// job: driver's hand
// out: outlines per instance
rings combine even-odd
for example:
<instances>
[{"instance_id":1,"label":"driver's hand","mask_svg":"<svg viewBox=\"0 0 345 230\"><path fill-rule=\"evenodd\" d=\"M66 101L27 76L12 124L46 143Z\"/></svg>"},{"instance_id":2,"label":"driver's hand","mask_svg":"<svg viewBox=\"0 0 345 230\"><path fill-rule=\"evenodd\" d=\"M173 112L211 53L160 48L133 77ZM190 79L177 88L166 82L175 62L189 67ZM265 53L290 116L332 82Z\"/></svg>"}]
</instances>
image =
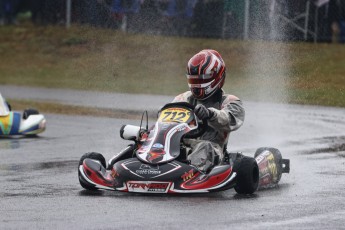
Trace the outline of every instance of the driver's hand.
<instances>
[{"instance_id":1,"label":"driver's hand","mask_svg":"<svg viewBox=\"0 0 345 230\"><path fill-rule=\"evenodd\" d=\"M214 115L213 111L212 111L208 109L203 105L201 104L199 104L195 107L194 112L196 115L200 120L209 119Z\"/></svg>"}]
</instances>

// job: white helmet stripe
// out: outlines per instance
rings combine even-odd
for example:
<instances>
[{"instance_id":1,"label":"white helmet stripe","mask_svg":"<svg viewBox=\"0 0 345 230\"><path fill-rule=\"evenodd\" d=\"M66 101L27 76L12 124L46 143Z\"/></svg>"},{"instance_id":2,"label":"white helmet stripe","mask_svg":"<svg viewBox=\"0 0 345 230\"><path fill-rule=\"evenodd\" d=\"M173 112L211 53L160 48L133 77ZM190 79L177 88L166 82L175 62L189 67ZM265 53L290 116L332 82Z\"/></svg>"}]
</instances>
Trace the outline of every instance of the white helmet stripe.
<instances>
[{"instance_id":1,"label":"white helmet stripe","mask_svg":"<svg viewBox=\"0 0 345 230\"><path fill-rule=\"evenodd\" d=\"M214 66L217 59L217 57L215 55L211 54L211 55L216 57L212 58L211 57L211 62L207 67L205 70L205 73L212 73L212 69Z\"/></svg>"}]
</instances>

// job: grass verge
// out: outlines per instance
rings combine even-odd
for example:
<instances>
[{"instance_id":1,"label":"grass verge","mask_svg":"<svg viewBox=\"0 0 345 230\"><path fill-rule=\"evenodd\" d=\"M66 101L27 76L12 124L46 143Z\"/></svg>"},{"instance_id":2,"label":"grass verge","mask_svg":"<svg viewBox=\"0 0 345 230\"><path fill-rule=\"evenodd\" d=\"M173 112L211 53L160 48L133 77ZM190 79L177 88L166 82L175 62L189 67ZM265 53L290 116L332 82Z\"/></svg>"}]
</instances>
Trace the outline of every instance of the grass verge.
<instances>
[{"instance_id":1,"label":"grass verge","mask_svg":"<svg viewBox=\"0 0 345 230\"><path fill-rule=\"evenodd\" d=\"M36 27L29 23L25 23L18 26L12 26L0 27L0 84L8 84L57 88L66 88L128 93L138 93L172 95L188 90L185 77L185 66L189 58L195 53L205 48L212 48L220 51L227 65L227 79L224 87L227 92L234 94L245 100L321 105L345 107L345 45L335 44L286 43L257 41L242 41L211 39L168 37L143 34L127 34L120 31L79 26L73 26L68 30L58 26Z\"/></svg>"}]
</instances>

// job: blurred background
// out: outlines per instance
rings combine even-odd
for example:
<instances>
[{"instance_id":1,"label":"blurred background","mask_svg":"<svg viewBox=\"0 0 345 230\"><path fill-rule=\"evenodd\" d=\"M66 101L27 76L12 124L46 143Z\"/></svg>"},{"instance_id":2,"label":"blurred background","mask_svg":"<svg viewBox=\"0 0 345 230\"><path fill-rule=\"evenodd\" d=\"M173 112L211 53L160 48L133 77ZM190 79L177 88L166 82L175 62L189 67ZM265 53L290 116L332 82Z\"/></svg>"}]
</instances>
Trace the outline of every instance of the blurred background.
<instances>
[{"instance_id":1,"label":"blurred background","mask_svg":"<svg viewBox=\"0 0 345 230\"><path fill-rule=\"evenodd\" d=\"M0 84L53 88L63 88L121 93L166 95L173 96L188 90L185 74L186 63L195 53L207 48L219 50L227 66L227 78L223 89L245 100L271 102L321 105L345 107L345 0L82 0L0 0Z\"/></svg>"},{"instance_id":2,"label":"blurred background","mask_svg":"<svg viewBox=\"0 0 345 230\"><path fill-rule=\"evenodd\" d=\"M223 38L277 40L327 42L345 42L345 1L339 0L85 0L81 1L73 0L0 0L0 21L1 25L18 23L16 18L25 15L31 18L34 23L39 25L58 24L78 23L101 27L119 29L132 32L144 32L154 34L174 35L194 37Z\"/></svg>"}]
</instances>

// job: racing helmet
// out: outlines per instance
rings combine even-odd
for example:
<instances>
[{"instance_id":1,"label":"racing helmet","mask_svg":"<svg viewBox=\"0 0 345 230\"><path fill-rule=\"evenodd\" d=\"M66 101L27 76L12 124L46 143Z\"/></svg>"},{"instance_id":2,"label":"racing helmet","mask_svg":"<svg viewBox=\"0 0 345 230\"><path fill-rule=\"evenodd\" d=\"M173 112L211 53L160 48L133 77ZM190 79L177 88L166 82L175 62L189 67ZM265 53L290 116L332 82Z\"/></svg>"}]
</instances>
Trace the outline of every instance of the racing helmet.
<instances>
[{"instance_id":1,"label":"racing helmet","mask_svg":"<svg viewBox=\"0 0 345 230\"><path fill-rule=\"evenodd\" d=\"M188 85L192 94L195 98L199 100L203 100L208 98L218 89L222 88L224 84L226 74L225 70L226 70L225 64L220 54L215 50L209 49L205 49L194 55L188 62L187 68L187 72L186 76L188 81Z\"/></svg>"}]
</instances>

